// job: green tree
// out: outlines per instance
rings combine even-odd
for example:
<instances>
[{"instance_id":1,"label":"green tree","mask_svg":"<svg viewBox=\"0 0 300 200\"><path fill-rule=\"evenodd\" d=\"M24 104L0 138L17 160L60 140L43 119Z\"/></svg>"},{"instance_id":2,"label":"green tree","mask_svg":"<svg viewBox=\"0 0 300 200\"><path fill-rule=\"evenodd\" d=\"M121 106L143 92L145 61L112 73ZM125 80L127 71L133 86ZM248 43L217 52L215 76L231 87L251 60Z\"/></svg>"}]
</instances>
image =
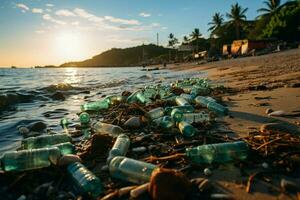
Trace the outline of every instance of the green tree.
<instances>
[{"instance_id":1,"label":"green tree","mask_svg":"<svg viewBox=\"0 0 300 200\"><path fill-rule=\"evenodd\" d=\"M198 40L202 35L199 30L198 28L195 28L190 35L192 37L190 38L196 41L196 51L198 51Z\"/></svg>"},{"instance_id":2,"label":"green tree","mask_svg":"<svg viewBox=\"0 0 300 200\"><path fill-rule=\"evenodd\" d=\"M246 17L245 13L247 12L248 8L243 8L237 3L233 5L232 4L230 13L227 13L226 15L229 19L229 23L234 25L236 34L236 39L240 39L241 35L242 28L244 21L245 23Z\"/></svg>"},{"instance_id":3,"label":"green tree","mask_svg":"<svg viewBox=\"0 0 300 200\"><path fill-rule=\"evenodd\" d=\"M170 33L168 37L169 38L168 45L170 47L174 48L177 43L178 43L178 39L175 37L173 33Z\"/></svg>"},{"instance_id":4,"label":"green tree","mask_svg":"<svg viewBox=\"0 0 300 200\"><path fill-rule=\"evenodd\" d=\"M214 14L211 22L210 22L207 24L211 26L209 27L208 31L211 31L211 35L215 34L215 33L223 24L224 20L223 15L218 12Z\"/></svg>"},{"instance_id":5,"label":"green tree","mask_svg":"<svg viewBox=\"0 0 300 200\"><path fill-rule=\"evenodd\" d=\"M267 0L263 2L266 6L265 8L261 8L256 11L259 13L263 13L259 16L261 17L265 16L269 16L276 12L280 7L281 1L279 0Z\"/></svg>"},{"instance_id":6,"label":"green tree","mask_svg":"<svg viewBox=\"0 0 300 200\"><path fill-rule=\"evenodd\" d=\"M183 39L183 43L188 43L189 42L189 38L186 36L184 36Z\"/></svg>"}]
</instances>

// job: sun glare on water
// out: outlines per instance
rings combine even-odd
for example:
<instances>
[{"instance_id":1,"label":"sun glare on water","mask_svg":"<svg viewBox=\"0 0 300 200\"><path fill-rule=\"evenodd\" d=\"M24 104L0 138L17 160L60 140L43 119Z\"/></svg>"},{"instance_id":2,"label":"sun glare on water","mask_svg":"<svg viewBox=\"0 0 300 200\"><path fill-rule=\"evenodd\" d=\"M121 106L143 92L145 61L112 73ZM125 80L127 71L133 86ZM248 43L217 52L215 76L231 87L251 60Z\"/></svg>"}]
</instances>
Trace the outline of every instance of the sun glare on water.
<instances>
[{"instance_id":1,"label":"sun glare on water","mask_svg":"<svg viewBox=\"0 0 300 200\"><path fill-rule=\"evenodd\" d=\"M61 58L63 58L67 60L74 60L78 59L81 55L82 50L83 46L83 42L79 34L75 34L71 32L62 32L57 35L55 39L55 46Z\"/></svg>"}]
</instances>

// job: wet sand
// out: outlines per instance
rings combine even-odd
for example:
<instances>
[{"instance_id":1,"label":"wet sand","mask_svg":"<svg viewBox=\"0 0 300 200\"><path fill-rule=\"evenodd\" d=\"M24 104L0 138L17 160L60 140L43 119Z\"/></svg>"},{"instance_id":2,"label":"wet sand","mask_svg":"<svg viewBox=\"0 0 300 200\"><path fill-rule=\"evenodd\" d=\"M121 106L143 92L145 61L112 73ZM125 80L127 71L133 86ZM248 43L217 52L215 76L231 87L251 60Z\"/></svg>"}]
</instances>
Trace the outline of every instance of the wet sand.
<instances>
[{"instance_id":1,"label":"wet sand","mask_svg":"<svg viewBox=\"0 0 300 200\"><path fill-rule=\"evenodd\" d=\"M227 105L230 111L229 116L219 120L235 133L235 137L240 138L247 136L252 131L259 131L261 125L267 123L275 122L287 125L295 134L300 133L300 116L284 117L269 117L266 113L266 109L279 110L283 110L288 113L293 113L300 110L300 49L295 49L267 55L226 60L202 64L193 63L169 66L170 69L177 70L201 71L205 70L208 74L208 78L231 88L235 92L222 97L223 102ZM279 175L268 184L264 181L256 180L253 184L250 195L245 191L245 184L240 183L247 181L241 179L240 170L231 166L227 169L225 165L224 170L220 169L214 171L213 175L210 179L214 180L226 191L232 194L237 199L296 199L296 195L281 194L279 180L285 176ZM300 177L294 177L294 181L299 185L300 181ZM258 167L254 172L260 169Z\"/></svg>"}]
</instances>

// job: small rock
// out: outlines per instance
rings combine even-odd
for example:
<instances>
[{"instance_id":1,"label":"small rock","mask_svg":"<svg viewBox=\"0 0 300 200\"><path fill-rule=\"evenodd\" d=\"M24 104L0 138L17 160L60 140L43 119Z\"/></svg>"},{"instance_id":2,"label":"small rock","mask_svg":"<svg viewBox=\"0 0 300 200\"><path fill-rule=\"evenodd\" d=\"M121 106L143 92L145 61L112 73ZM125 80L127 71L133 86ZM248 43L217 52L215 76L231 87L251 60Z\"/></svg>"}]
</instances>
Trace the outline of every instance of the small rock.
<instances>
[{"instance_id":1,"label":"small rock","mask_svg":"<svg viewBox=\"0 0 300 200\"><path fill-rule=\"evenodd\" d=\"M40 132L44 130L44 128L45 130L47 126L44 122L38 121L40 122L36 122L34 123L29 125L29 130L33 132Z\"/></svg>"},{"instance_id":2,"label":"small rock","mask_svg":"<svg viewBox=\"0 0 300 200\"><path fill-rule=\"evenodd\" d=\"M79 156L71 154L65 154L67 155L63 155L59 160L58 164L59 166L63 166L76 162L82 162L81 158Z\"/></svg>"},{"instance_id":3,"label":"small rock","mask_svg":"<svg viewBox=\"0 0 300 200\"><path fill-rule=\"evenodd\" d=\"M300 190L300 188L297 183L294 182L289 180L283 179L282 178L280 185L283 191L288 192L286 191L291 192L299 192Z\"/></svg>"},{"instance_id":4,"label":"small rock","mask_svg":"<svg viewBox=\"0 0 300 200\"><path fill-rule=\"evenodd\" d=\"M267 109L266 109L265 113L268 114L272 113L274 111L270 108L269 108Z\"/></svg>"},{"instance_id":5,"label":"small rock","mask_svg":"<svg viewBox=\"0 0 300 200\"><path fill-rule=\"evenodd\" d=\"M149 193L153 200L168 200L172 199L181 200L187 199L187 197L191 190L192 186L191 182L187 178L183 173L172 170L167 169L163 169L157 168L159 169L154 170L151 177L150 184L148 189Z\"/></svg>"},{"instance_id":6,"label":"small rock","mask_svg":"<svg viewBox=\"0 0 300 200\"><path fill-rule=\"evenodd\" d=\"M139 186L130 191L130 197L134 199L136 199L142 195L143 193L147 192L148 186L149 188L149 183L145 183L145 184Z\"/></svg>"},{"instance_id":7,"label":"small rock","mask_svg":"<svg viewBox=\"0 0 300 200\"><path fill-rule=\"evenodd\" d=\"M141 122L139 117L131 117L131 118L127 120L124 124L125 127L133 128L137 128L141 126Z\"/></svg>"},{"instance_id":8,"label":"small rock","mask_svg":"<svg viewBox=\"0 0 300 200\"><path fill-rule=\"evenodd\" d=\"M263 124L260 128L260 132L265 134L280 133L287 133L292 134L296 131L294 130L288 126L280 123L266 123L268 124Z\"/></svg>"},{"instance_id":9,"label":"small rock","mask_svg":"<svg viewBox=\"0 0 300 200\"><path fill-rule=\"evenodd\" d=\"M235 199L233 195L227 194L211 194L210 197L212 199L223 199L221 200L229 199L233 199L231 200Z\"/></svg>"},{"instance_id":10,"label":"small rock","mask_svg":"<svg viewBox=\"0 0 300 200\"><path fill-rule=\"evenodd\" d=\"M207 177L208 176L212 175L212 171L208 168L206 168L204 169L204 173Z\"/></svg>"},{"instance_id":11,"label":"small rock","mask_svg":"<svg viewBox=\"0 0 300 200\"><path fill-rule=\"evenodd\" d=\"M17 200L26 200L27 199L25 195L21 195Z\"/></svg>"},{"instance_id":12,"label":"small rock","mask_svg":"<svg viewBox=\"0 0 300 200\"><path fill-rule=\"evenodd\" d=\"M268 114L268 116L285 116L286 114L286 112L282 110L277 110L279 111L274 111Z\"/></svg>"},{"instance_id":13,"label":"small rock","mask_svg":"<svg viewBox=\"0 0 300 200\"><path fill-rule=\"evenodd\" d=\"M29 133L29 129L27 127L23 126L18 128L19 133L23 135L27 135Z\"/></svg>"},{"instance_id":14,"label":"small rock","mask_svg":"<svg viewBox=\"0 0 300 200\"><path fill-rule=\"evenodd\" d=\"M269 168L269 164L265 162L263 162L262 165L262 167L266 169Z\"/></svg>"},{"instance_id":15,"label":"small rock","mask_svg":"<svg viewBox=\"0 0 300 200\"><path fill-rule=\"evenodd\" d=\"M65 100L66 99L63 93L61 92L55 92L52 96L51 94L51 98L54 100Z\"/></svg>"},{"instance_id":16,"label":"small rock","mask_svg":"<svg viewBox=\"0 0 300 200\"><path fill-rule=\"evenodd\" d=\"M146 147L142 146L140 147L132 148L132 152L139 153L143 153L148 149Z\"/></svg>"}]
</instances>

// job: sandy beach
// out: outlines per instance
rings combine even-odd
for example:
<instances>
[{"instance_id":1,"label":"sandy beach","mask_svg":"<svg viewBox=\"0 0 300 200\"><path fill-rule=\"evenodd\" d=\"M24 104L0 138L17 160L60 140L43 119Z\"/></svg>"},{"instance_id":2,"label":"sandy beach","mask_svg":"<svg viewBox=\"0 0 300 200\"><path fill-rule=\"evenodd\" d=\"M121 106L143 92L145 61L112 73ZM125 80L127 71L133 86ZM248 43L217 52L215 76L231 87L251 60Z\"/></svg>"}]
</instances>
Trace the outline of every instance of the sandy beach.
<instances>
[{"instance_id":1,"label":"sandy beach","mask_svg":"<svg viewBox=\"0 0 300 200\"><path fill-rule=\"evenodd\" d=\"M300 116L270 117L266 114L266 109L271 109L275 111L282 110L287 113L297 113L300 109L300 49L294 49L267 55L226 60L198 65L199 64L187 64L170 66L171 69L176 70L207 71L208 78L222 84L230 88L232 92L222 96L222 100L228 107L231 113L227 117L220 119L220 123L233 132L229 135L232 137L242 138L248 135L253 131L259 131L263 124L275 122L283 125L287 127L287 131L293 134L299 134L300 128ZM269 184L264 181L255 181L250 194L245 191L245 185L239 183L246 181L241 179L240 170L231 167L228 169L219 169L212 175L211 179L216 181L223 187L225 191L229 191L238 199L296 199L296 196L282 194L279 188L280 183L278 181L283 175L275 174L277 182L273 179ZM300 183L299 177L295 177L294 182Z\"/></svg>"}]
</instances>

